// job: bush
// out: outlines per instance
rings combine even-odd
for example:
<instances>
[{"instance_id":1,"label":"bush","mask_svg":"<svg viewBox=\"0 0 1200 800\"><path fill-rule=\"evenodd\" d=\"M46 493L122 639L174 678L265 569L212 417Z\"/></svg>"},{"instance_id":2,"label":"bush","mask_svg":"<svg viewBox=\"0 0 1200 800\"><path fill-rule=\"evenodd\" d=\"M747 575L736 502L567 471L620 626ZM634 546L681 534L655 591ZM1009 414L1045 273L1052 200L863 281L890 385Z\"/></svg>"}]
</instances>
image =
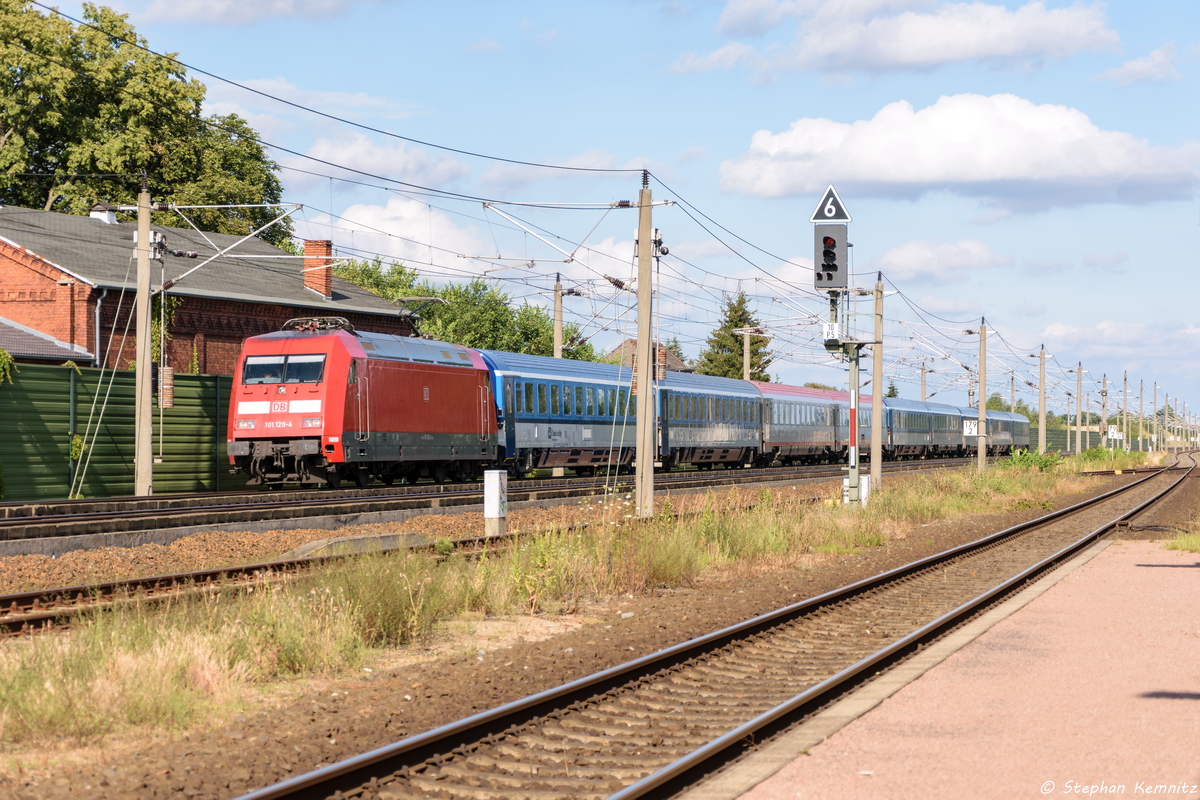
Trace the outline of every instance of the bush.
<instances>
[{"instance_id":1,"label":"bush","mask_svg":"<svg viewBox=\"0 0 1200 800\"><path fill-rule=\"evenodd\" d=\"M1033 469L1044 472L1055 468L1063 460L1056 452L1049 452L1042 454L1038 454L1027 449L1016 449L1008 459L1000 461L997 465L1002 468Z\"/></svg>"}]
</instances>

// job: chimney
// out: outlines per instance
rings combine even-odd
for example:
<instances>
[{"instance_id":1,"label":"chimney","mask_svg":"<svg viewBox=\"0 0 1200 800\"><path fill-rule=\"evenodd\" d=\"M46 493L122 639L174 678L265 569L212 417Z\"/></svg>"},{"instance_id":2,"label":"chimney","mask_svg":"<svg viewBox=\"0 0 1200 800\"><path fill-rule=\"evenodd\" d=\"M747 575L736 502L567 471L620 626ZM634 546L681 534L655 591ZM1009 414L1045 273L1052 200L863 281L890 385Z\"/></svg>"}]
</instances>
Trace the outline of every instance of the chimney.
<instances>
[{"instance_id":1,"label":"chimney","mask_svg":"<svg viewBox=\"0 0 1200 800\"><path fill-rule=\"evenodd\" d=\"M117 224L116 213L117 207L106 203L100 202L92 206L89 213L90 218L99 220L107 224Z\"/></svg>"},{"instance_id":2,"label":"chimney","mask_svg":"<svg viewBox=\"0 0 1200 800\"><path fill-rule=\"evenodd\" d=\"M303 266L304 283L305 287L319 294L327 300L332 299L332 270L330 266L332 259L332 242L328 240L305 240L304 245L304 259Z\"/></svg>"}]
</instances>

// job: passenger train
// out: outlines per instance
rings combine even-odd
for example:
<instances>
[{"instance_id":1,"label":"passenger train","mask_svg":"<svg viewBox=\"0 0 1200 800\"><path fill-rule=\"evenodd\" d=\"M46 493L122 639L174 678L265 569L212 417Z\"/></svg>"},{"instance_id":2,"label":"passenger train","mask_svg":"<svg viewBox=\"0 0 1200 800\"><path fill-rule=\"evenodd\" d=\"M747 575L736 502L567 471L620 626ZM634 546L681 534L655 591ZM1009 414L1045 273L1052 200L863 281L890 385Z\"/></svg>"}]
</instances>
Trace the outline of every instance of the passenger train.
<instances>
[{"instance_id":1,"label":"passenger train","mask_svg":"<svg viewBox=\"0 0 1200 800\"><path fill-rule=\"evenodd\" d=\"M249 474L251 484L308 483L337 487L344 480L366 487L371 481L473 479L486 469L505 468L516 477L544 467L564 467L586 475L606 468L629 469L635 456L636 409L628 367L469 348L440 341L357 331L341 317L290 320L279 332L247 338L238 359L230 405L227 450L234 471ZM664 469L690 464L700 469L846 461L851 437L848 393L667 371L655 388L655 466ZM976 409L898 399L884 400L884 459L949 457L976 454L976 437L963 435L963 420L977 419ZM988 410L987 453L1002 455L1029 444L1029 421L1020 414ZM871 436L871 398L860 394L858 432L860 452L868 453Z\"/></svg>"}]
</instances>

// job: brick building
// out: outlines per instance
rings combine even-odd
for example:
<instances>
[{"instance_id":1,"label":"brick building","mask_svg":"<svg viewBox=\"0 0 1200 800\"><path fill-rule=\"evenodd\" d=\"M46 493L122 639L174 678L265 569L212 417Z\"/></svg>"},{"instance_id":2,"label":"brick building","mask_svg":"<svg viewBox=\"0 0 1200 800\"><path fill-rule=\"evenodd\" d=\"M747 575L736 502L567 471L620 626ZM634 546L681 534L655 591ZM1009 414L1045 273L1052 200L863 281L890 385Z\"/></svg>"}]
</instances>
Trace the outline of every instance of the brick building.
<instances>
[{"instance_id":1,"label":"brick building","mask_svg":"<svg viewBox=\"0 0 1200 800\"><path fill-rule=\"evenodd\" d=\"M168 291L176 303L169 325L168 364L184 373L195 363L201 373L230 374L244 337L276 331L289 318L312 316L344 316L358 329L405 335L413 333L413 318L406 310L331 274L332 244L327 241L306 241L303 260L253 237L233 247L241 237L156 225L151 228L165 236L165 256L151 263L152 288L180 278ZM7 341L33 342L32 334L38 334L78 363L125 368L134 357L134 325L130 323L136 286L135 221L118 222L113 207L98 204L89 217L0 206L0 325L7 325ZM232 250L180 280L183 274L227 247ZM38 355L45 359L48 348L41 344ZM27 359L19 352L11 352L19 361Z\"/></svg>"}]
</instances>

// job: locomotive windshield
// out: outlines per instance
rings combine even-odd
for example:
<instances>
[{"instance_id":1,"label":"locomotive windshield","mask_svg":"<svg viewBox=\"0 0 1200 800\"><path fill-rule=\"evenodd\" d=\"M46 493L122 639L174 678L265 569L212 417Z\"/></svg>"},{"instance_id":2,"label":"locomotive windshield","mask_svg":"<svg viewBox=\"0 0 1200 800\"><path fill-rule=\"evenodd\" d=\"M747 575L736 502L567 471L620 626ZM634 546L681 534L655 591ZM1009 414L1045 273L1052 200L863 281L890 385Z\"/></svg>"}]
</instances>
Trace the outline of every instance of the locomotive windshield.
<instances>
[{"instance_id":1,"label":"locomotive windshield","mask_svg":"<svg viewBox=\"0 0 1200 800\"><path fill-rule=\"evenodd\" d=\"M242 381L244 385L289 383L318 383L322 380L325 357L322 353L313 355L263 356L248 356L245 363Z\"/></svg>"}]
</instances>

